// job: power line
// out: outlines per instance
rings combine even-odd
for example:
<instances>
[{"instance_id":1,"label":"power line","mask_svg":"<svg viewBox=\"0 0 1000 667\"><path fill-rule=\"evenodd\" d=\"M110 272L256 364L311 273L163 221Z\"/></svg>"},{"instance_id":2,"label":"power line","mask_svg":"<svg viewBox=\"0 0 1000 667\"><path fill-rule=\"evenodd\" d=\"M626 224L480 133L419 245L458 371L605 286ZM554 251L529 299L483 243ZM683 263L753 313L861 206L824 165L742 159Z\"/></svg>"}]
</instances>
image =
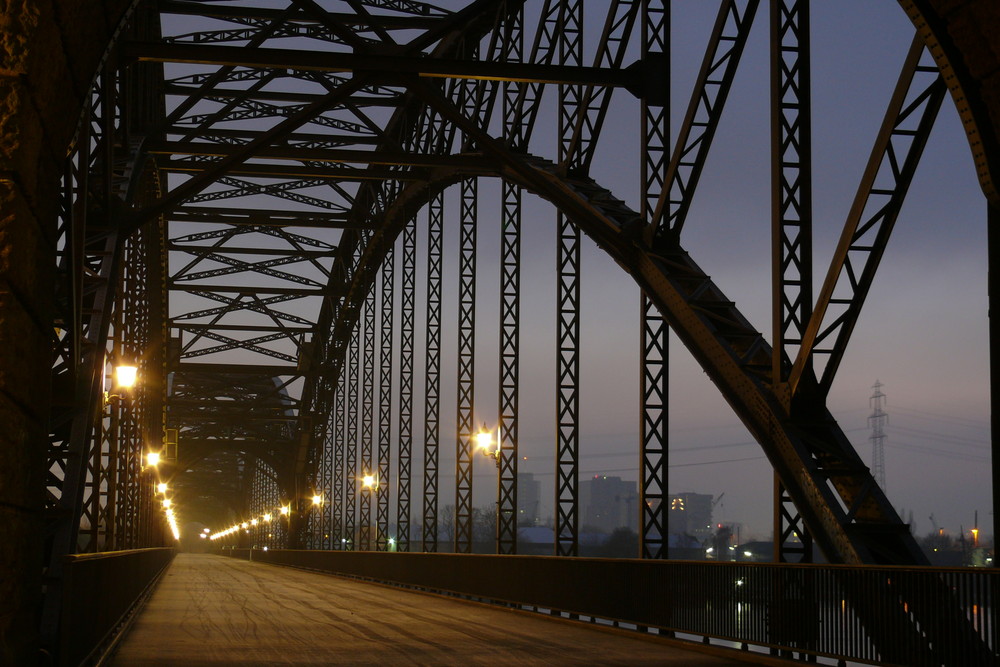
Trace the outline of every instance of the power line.
<instances>
[{"instance_id":1,"label":"power line","mask_svg":"<svg viewBox=\"0 0 1000 667\"><path fill-rule=\"evenodd\" d=\"M883 409L885 394L881 391L882 383L877 380L873 386L874 392L870 399L873 410L872 414L868 417L868 422L872 429L870 439L872 443L872 473L877 484L885 491L886 487L885 470L884 447L886 436L884 432L884 428L888 421L888 415Z\"/></svg>"}]
</instances>

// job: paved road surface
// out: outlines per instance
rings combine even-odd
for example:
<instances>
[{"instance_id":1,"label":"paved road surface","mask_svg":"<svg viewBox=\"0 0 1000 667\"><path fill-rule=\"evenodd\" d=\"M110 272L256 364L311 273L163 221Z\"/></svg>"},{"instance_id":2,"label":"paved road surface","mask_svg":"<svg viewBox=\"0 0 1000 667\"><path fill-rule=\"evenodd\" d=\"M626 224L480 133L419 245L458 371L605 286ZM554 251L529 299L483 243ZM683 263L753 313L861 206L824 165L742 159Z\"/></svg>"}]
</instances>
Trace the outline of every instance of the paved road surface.
<instances>
[{"instance_id":1,"label":"paved road surface","mask_svg":"<svg viewBox=\"0 0 1000 667\"><path fill-rule=\"evenodd\" d=\"M747 664L677 648L656 637L641 637L624 631L599 628L538 615L366 583L343 578L212 555L178 554L119 648L112 664L119 667L154 665L396 665L629 665L724 666Z\"/></svg>"}]
</instances>

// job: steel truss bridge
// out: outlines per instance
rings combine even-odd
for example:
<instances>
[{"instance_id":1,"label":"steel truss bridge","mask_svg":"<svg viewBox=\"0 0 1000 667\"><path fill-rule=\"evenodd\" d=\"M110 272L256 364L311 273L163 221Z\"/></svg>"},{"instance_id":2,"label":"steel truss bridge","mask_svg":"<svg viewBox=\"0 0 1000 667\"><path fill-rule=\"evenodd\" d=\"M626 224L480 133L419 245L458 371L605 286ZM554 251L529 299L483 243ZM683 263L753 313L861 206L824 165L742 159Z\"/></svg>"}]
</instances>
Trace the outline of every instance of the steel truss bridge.
<instances>
[{"instance_id":1,"label":"steel truss bridge","mask_svg":"<svg viewBox=\"0 0 1000 667\"><path fill-rule=\"evenodd\" d=\"M809 6L807 0L720 0L691 91L671 100L671 12L684 11L665 0L475 0L462 8L409 0L137 1L130 6L96 73L63 173L56 252L56 335L48 450L45 624L53 628L65 555L151 546L163 540L162 514L152 475L168 478L174 504L218 527L288 507L288 516L232 534L274 548L472 552L473 460L481 406L476 405L476 311L499 306L496 352L497 554L517 551L518 417L523 401L520 373L527 341L522 335L522 234L536 198L547 201L556 223L556 335L551 348L556 374L554 556L579 553L581 246L587 237L629 274L641 290L641 342L639 557L667 558L667 331L682 342L759 444L775 472L775 536L779 561L810 562L814 545L831 564L925 564L916 542L826 404L940 107L960 91L946 53L920 21L894 90L887 91L880 128L829 268L813 266ZM685 248L685 227L720 126L748 40L758 33L770 42L772 181L772 316L767 339ZM477 289L477 227L499 227L499 294ZM637 151L629 165L610 165L600 157L607 143L620 141L624 117ZM137 365L141 382L133 389L116 388L110 370L121 362ZM632 200L611 192L622 168L639 175ZM438 535L443 506L454 505L452 539ZM979 155L979 175L990 197L990 156ZM163 456L155 474L143 459L151 450ZM974 112L959 106L975 144ZM456 424L442 423L443 404L453 404ZM382 481L376 491L358 486L365 474ZM454 451L455 470L439 466L443 452ZM457 226L457 248L444 241L448 226ZM672 128L670 108L687 109Z\"/></svg>"}]
</instances>

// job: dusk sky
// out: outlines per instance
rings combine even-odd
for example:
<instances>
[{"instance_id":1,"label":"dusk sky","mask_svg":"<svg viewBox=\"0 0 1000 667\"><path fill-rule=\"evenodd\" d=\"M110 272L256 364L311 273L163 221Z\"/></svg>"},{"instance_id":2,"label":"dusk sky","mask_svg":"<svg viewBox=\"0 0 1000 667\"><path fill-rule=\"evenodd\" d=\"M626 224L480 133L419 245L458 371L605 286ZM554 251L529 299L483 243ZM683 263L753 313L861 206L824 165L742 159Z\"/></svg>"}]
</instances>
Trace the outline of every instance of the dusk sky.
<instances>
[{"instance_id":1,"label":"dusk sky","mask_svg":"<svg viewBox=\"0 0 1000 667\"><path fill-rule=\"evenodd\" d=\"M986 295L985 206L959 119L947 98L828 403L865 462L871 462L870 396L876 380L883 383L889 417L885 450L887 494L897 509L913 516L918 535L931 531L930 515L951 533L971 527L976 508L985 531L991 531ZM914 29L896 2L813 3L813 82L815 281L820 287ZM766 13L761 8L681 243L761 331L770 338L769 131ZM629 278L588 240L584 240L581 399L581 478L603 473L637 480L639 295ZM765 537L771 533L772 472L762 452L685 349L674 339L671 344L670 429L670 492L726 493L716 509L716 520L743 522L746 535ZM540 202L537 227L526 215L521 425L522 470L533 472L543 480L543 498L552 499L554 410L554 232L551 209ZM674 54L674 131L680 122L716 3L674 3L674 47L691 46ZM595 166L595 178L632 203L637 197L636 127L623 122L621 136L602 138L606 157ZM491 351L479 354L476 402L486 420L495 419L496 325L488 297L480 297L478 343ZM491 463L478 463L477 502L487 504L493 489ZM479 290L494 294L499 268L481 254ZM480 239L484 247L495 246L496 228L483 224Z\"/></svg>"},{"instance_id":2,"label":"dusk sky","mask_svg":"<svg viewBox=\"0 0 1000 667\"><path fill-rule=\"evenodd\" d=\"M989 403L986 294L986 208L957 112L947 98L829 400L829 406L865 461L871 461L869 396L877 379L887 397L886 479L889 498L907 517L912 510L918 535L931 531L930 515L951 533L971 526L976 508L985 533L992 532L989 456ZM812 3L815 272L819 289L914 30L898 4L891 0L843 0ZM770 339L770 147L767 4L763 2L682 238L683 245L766 338ZM639 407L639 292L630 278L589 240L584 238L581 377L581 479L602 473L637 480ZM743 523L743 537L770 537L772 518L772 473L766 458L687 351L674 339L671 343L670 428L670 491L723 494L714 519ZM555 212L549 204L525 194L522 284L522 351L520 417L521 469L542 480L543 517L552 514L555 416ZM498 183L481 179L478 277L476 419L493 427L497 420ZM639 106L627 93L619 93L598 151L592 177L637 209ZM453 470L455 446L455 341L457 330L457 191L451 191L446 225L441 436L441 472ZM680 125L718 3L686 0L673 3L673 132ZM531 150L538 155L554 155L554 90L550 90ZM493 504L496 468L481 455L476 460L475 505ZM417 346L422 346L426 213L419 215ZM419 444L423 431L423 401L416 392L413 512L420 512ZM454 480L442 473L441 505L454 503ZM603 20L601 13L587 17L590 50ZM414 388L423 387L423 358L417 360Z\"/></svg>"}]
</instances>

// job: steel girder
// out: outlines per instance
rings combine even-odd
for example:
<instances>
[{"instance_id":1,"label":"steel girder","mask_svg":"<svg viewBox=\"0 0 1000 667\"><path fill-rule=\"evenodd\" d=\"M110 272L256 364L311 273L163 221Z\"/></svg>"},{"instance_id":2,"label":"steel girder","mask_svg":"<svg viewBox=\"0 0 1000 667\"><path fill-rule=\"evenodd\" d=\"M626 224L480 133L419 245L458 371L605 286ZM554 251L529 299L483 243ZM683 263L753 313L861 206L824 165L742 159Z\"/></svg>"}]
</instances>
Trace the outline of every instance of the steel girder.
<instances>
[{"instance_id":1,"label":"steel girder","mask_svg":"<svg viewBox=\"0 0 1000 667\"><path fill-rule=\"evenodd\" d=\"M250 69L244 66L281 65L275 58L306 57L230 46L194 48L191 44L135 45L129 53L151 59L204 60L226 65L212 75L186 75L170 82L168 90L191 94L158 129L179 140L150 142L149 151L164 168L195 175L134 217L136 227L148 216L166 211L174 224L208 222L227 226L226 238L172 239L172 249L192 255L191 264L173 277L173 286L208 302L174 318L173 324L191 338L183 346L178 373L197 355L209 357L239 350L264 357L255 367L263 374L270 367L284 385L302 381L302 399L282 418L299 421L295 436L286 435L299 489L319 464L316 424L333 414L349 341L381 263L401 226L449 183L483 174L499 174L548 198L632 272L754 432L760 439L798 507L805 505L806 522L824 532L823 549L843 561L908 559L908 544L890 537L895 519L880 493L870 488L861 463L825 411L822 398L802 390L791 405L759 358L771 351L672 239L665 240L643 216L631 214L584 176L589 148L600 133L603 87L629 81L616 57L633 10L628 2L614 4L596 67L586 68L557 57L559 43L571 43L576 3L547 3L527 69L508 68L510 129L499 142L486 133L488 114L478 118L462 107L462 91L483 88L446 85L421 74L444 74L471 78L496 76L490 67L469 57L470 44L489 33L509 35L517 3L481 2L453 15L426 7L405 17L352 17L326 13L304 0L283 11L229 9L204 3L163 3L162 10L207 16L242 16L250 22L229 33L204 34L204 38L226 43L265 42L268 35L305 35L362 51L393 42L393 30L408 30L410 54L435 46L420 65L374 74L377 65L399 65L400 57L369 59L350 81L330 71L357 66L357 60L299 62L311 73ZM577 104L565 104L562 165L550 167L525 155L545 81L584 86ZM703 79L710 116L716 119L725 99L725 80L730 80L740 53L710 51ZM312 209L280 214L201 205L261 194L289 199ZM719 44L744 38L754 4L726 3ZM688 203L698 176L686 142L679 142L672 174L684 173L683 199L668 201L671 215ZM295 238L287 227L321 229L326 224L342 230L339 239ZM437 543L428 518L436 525L436 481L425 497L425 543ZM690 123L686 128L702 160L712 132ZM240 274L264 276L273 282L244 281L237 287L206 281ZM312 87L310 93L294 93L277 85L283 75ZM242 326L225 320L234 314L263 316L269 323ZM319 305L319 318L302 318L295 303L310 299ZM678 191L674 176L662 179L658 210L667 208L664 194ZM272 129L255 132L238 123L275 118ZM333 445L350 457L357 435L340 438ZM459 130L469 154L451 156ZM277 243L261 253L253 247L267 235ZM217 93L239 79L251 87ZM860 536L867 525L879 526L874 538ZM371 157L349 146L376 146ZM310 125L339 133L335 136L309 130ZM244 235L254 235L254 244L237 241ZM303 277L291 265L310 267ZM350 114L332 112L341 103Z\"/></svg>"},{"instance_id":2,"label":"steel girder","mask_svg":"<svg viewBox=\"0 0 1000 667\"><path fill-rule=\"evenodd\" d=\"M642 398L639 439L640 452L639 461L640 480L639 497L639 557L644 558L668 558L668 552L668 410L669 330L661 315L644 292L640 298L640 394ZM642 187L639 212L643 219L650 219L658 195L662 190L667 177L666 169L670 143L669 121L670 97L668 89L660 106L650 104L644 99L641 104L643 150L640 157L640 178ZM642 4L642 58L653 52L664 54L665 66L669 69L670 55L670 5L659 0Z\"/></svg>"},{"instance_id":3,"label":"steel girder","mask_svg":"<svg viewBox=\"0 0 1000 667\"><path fill-rule=\"evenodd\" d=\"M449 165L449 156L426 159L413 150L393 150L393 146L407 145L411 111L404 109L399 89L292 71L279 72L224 66L210 74L174 77L165 88L172 94L186 96L159 125L161 134L147 142L146 151L166 173L193 174L192 178L134 216L133 227L157 212L168 212L173 226L216 225L208 231L172 237L170 249L192 258L171 276L171 289L193 296L174 301L197 304L172 316L173 329L185 337L173 365L183 386L184 373L209 369L209 365L193 366L196 356L220 360L213 367L222 370L227 353L253 353L266 363L242 364L243 372L269 374L284 386L305 380L301 400L273 419L303 424L298 433L283 431L276 444L298 462L293 477L284 481L285 494L304 489L323 458L317 454L311 414L325 421L334 404L316 385L337 386L337 374L319 374L329 356L328 331L338 309L335 284L346 284L340 270L349 275L351 261L336 263L364 244L364 229L374 224L369 206L386 198L373 188L351 188L348 181L420 177L418 161L435 166ZM160 48L183 48L186 40L234 43L243 40L256 54L268 39L297 35L366 47L375 42L351 37L361 28L355 23L347 30L313 3L297 3L298 7L279 12L262 11L251 21L254 28L169 39ZM380 40L392 40L387 31L405 31L420 25L423 34L410 47L417 50L438 42L437 49L447 57L471 25L481 32L492 25L488 9L497 3L479 2L471 9L455 14L415 4L404 11L418 11L422 18L412 21L371 20ZM170 405L171 418L184 439L199 436L200 423L231 418L208 407L216 398L203 396L204 404L189 404L192 399L179 396ZM216 203L261 195L284 198L313 210L288 211L221 208ZM161 12L235 18L208 4L164 3ZM330 226L348 230L338 247L324 240L320 230L305 236L290 233L290 226L322 230ZM372 151L346 151L332 168L330 146L379 145L377 162L369 163ZM264 133L235 130L234 122L277 119L277 127ZM275 92L283 76L318 91L312 94ZM322 301L319 319L296 315L310 299ZM340 101L354 109L353 119L323 113ZM295 130L304 124L342 133L339 138L323 133ZM280 161L273 165L244 164L249 156ZM388 109L397 119L386 123L370 115ZM287 148L272 152L266 146L280 137ZM330 188L334 198L312 194L309 188ZM254 410L244 399L233 412ZM332 444L351 453L351 441ZM266 364L267 360L286 362L287 367ZM122 53L141 46L123 45ZM233 276L246 277L233 286Z\"/></svg>"},{"instance_id":4,"label":"steel girder","mask_svg":"<svg viewBox=\"0 0 1000 667\"><path fill-rule=\"evenodd\" d=\"M642 242L642 219L597 185L584 179L567 179L552 165L508 151L433 89L414 80L411 85L435 109L475 138L482 149L504 163L503 175L553 202L630 272L655 301L674 330L691 351L762 446L808 524L818 533L816 539L830 560L848 563L879 562L922 562L924 556L821 400L801 396L794 414L789 414L770 380L770 347L680 246L650 247ZM382 233L397 234L399 226L387 216ZM400 217L411 204L404 189L400 196ZM428 188L421 184L412 188L414 196Z\"/></svg>"}]
</instances>

